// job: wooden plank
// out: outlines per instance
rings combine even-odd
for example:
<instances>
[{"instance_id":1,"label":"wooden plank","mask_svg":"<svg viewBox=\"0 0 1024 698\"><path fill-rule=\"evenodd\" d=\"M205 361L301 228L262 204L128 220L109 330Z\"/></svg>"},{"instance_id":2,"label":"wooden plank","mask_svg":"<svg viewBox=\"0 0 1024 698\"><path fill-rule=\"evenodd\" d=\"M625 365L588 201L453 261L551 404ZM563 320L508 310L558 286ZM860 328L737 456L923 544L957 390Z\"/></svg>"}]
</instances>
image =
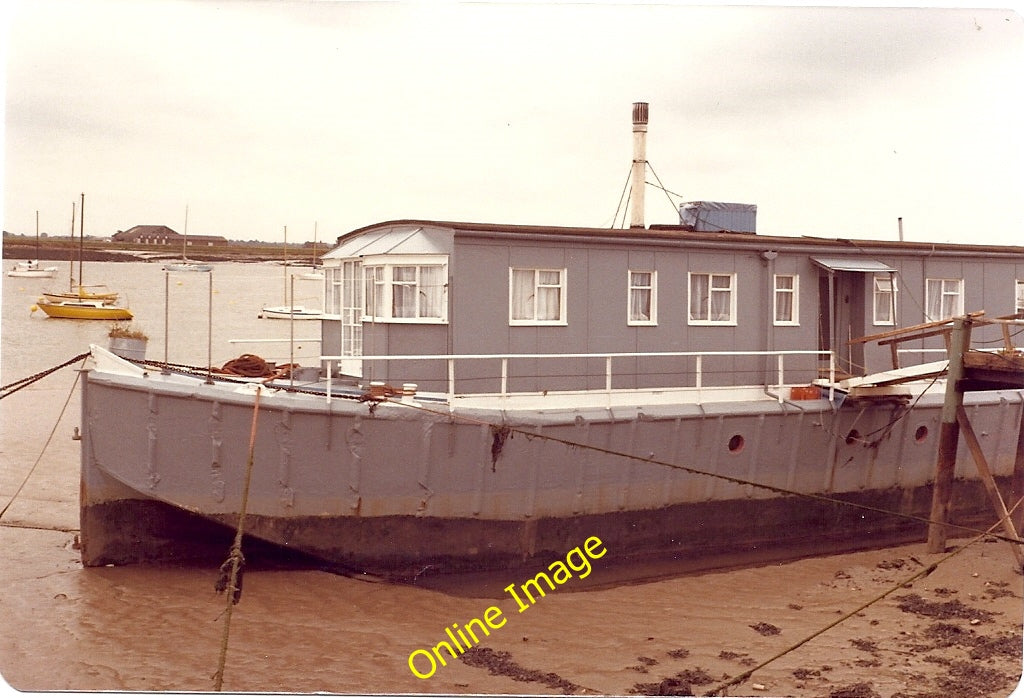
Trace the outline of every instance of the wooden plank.
<instances>
[{"instance_id":1,"label":"wooden plank","mask_svg":"<svg viewBox=\"0 0 1024 698\"><path fill-rule=\"evenodd\" d=\"M938 321L933 321L916 325L852 339L847 343L865 343L902 335L911 332L949 325L956 319L954 318L949 318ZM972 319L985 315L985 310L969 312L964 317Z\"/></svg>"},{"instance_id":2,"label":"wooden plank","mask_svg":"<svg viewBox=\"0 0 1024 698\"><path fill-rule=\"evenodd\" d=\"M977 467L979 474L1002 525L1004 531L1013 538L1019 538L1016 528L1010 517L978 440L965 410L961 404L957 409L957 419L961 430ZM1019 567L1024 568L1024 555L1019 544L1012 544L1012 548Z\"/></svg>"}]
</instances>

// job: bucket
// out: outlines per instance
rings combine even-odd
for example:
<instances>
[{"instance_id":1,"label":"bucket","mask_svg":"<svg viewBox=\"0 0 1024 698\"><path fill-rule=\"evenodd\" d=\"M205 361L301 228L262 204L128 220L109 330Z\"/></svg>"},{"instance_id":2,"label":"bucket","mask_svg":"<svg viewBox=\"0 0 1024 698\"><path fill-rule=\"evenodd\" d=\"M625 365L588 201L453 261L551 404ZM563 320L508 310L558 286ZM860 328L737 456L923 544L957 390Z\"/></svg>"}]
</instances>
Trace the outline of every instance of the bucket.
<instances>
[{"instance_id":1,"label":"bucket","mask_svg":"<svg viewBox=\"0 0 1024 698\"><path fill-rule=\"evenodd\" d=\"M130 360L145 360L147 341L146 339L123 337L110 337L108 347L110 352L122 358Z\"/></svg>"}]
</instances>

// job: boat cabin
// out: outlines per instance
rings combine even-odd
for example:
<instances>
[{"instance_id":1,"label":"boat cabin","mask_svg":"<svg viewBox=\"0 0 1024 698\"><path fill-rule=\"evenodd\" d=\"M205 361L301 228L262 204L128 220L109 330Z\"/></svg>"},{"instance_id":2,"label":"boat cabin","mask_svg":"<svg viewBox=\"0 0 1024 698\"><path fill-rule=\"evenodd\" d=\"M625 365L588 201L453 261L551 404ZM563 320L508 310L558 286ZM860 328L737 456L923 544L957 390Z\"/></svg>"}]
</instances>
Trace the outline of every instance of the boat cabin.
<instances>
[{"instance_id":1,"label":"boat cabin","mask_svg":"<svg viewBox=\"0 0 1024 698\"><path fill-rule=\"evenodd\" d=\"M720 387L801 384L820 378L872 373L893 367L890 348L849 340L982 309L991 317L1024 311L1024 247L765 236L752 231L728 232L693 224L608 229L399 220L363 227L343 236L324 258L326 293L322 354L337 357L341 373L397 386L415 382L420 389L462 394L656 388L686 386ZM946 355L941 336L899 345L904 365L940 360ZM726 207L731 216L744 212Z\"/></svg>"}]
</instances>

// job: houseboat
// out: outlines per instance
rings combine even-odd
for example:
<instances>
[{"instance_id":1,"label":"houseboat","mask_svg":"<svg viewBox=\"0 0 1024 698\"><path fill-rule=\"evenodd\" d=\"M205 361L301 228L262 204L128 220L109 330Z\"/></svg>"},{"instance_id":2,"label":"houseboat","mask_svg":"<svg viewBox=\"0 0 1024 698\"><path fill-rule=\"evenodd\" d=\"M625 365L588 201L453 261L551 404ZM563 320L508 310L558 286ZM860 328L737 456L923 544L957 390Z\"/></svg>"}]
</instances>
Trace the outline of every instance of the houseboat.
<instances>
[{"instance_id":1,"label":"houseboat","mask_svg":"<svg viewBox=\"0 0 1024 698\"><path fill-rule=\"evenodd\" d=\"M642 175L634 178L632 225L618 230L397 219L344 234L323 258L325 291L321 366L309 376L264 380L191 373L120 359L95 346L82 393L81 544L85 565L119 564L223 553L243 509L249 536L345 567L397 579L546 562L596 535L619 562L669 558L688 571L923 540L927 529L944 390L947 321L974 311L1002 317L1024 312L1024 248L761 235L754 205L702 202L682 204L679 225L642 224ZM1010 386L966 395L965 405L999 487L1009 492L1024 411L1024 391ZM952 522L970 526L995 521L982 484L967 459L961 459L953 487ZM635 169L643 169L647 104L636 104L633 111ZM855 341L917 324L929 329L902 343ZM974 342L1004 342L999 327L978 327Z\"/></svg>"}]
</instances>

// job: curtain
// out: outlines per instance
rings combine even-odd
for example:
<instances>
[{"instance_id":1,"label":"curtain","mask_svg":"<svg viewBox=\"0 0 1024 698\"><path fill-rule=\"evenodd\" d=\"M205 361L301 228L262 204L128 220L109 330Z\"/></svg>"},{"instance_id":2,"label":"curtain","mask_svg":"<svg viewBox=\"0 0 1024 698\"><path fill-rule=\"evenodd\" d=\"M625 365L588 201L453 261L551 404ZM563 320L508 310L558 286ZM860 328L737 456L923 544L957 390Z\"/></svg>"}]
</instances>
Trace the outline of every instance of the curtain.
<instances>
[{"instance_id":1,"label":"curtain","mask_svg":"<svg viewBox=\"0 0 1024 698\"><path fill-rule=\"evenodd\" d=\"M708 320L708 297L709 291L708 286L710 277L706 274L691 274L690 279L690 296L689 303L690 307L689 312L691 320Z\"/></svg>"},{"instance_id":2,"label":"curtain","mask_svg":"<svg viewBox=\"0 0 1024 698\"><path fill-rule=\"evenodd\" d=\"M781 275L775 277L776 291L775 322L794 322L794 279L790 276Z\"/></svg>"},{"instance_id":3,"label":"curtain","mask_svg":"<svg viewBox=\"0 0 1024 698\"><path fill-rule=\"evenodd\" d=\"M420 305L419 316L429 318L442 318L444 291L443 266L424 266L419 268L420 272L419 287Z\"/></svg>"},{"instance_id":4,"label":"curtain","mask_svg":"<svg viewBox=\"0 0 1024 698\"><path fill-rule=\"evenodd\" d=\"M652 292L652 274L643 272L630 272L630 311L629 320L634 321L651 321Z\"/></svg>"},{"instance_id":5,"label":"curtain","mask_svg":"<svg viewBox=\"0 0 1024 698\"><path fill-rule=\"evenodd\" d=\"M712 283L711 303L710 312L710 319L717 321L729 321L731 318L731 277L726 275L712 275L711 279Z\"/></svg>"},{"instance_id":6,"label":"curtain","mask_svg":"<svg viewBox=\"0 0 1024 698\"><path fill-rule=\"evenodd\" d=\"M560 319L560 302L561 298L560 277L560 271L545 271L541 270L537 272L538 278L536 320L556 321Z\"/></svg>"},{"instance_id":7,"label":"curtain","mask_svg":"<svg viewBox=\"0 0 1024 698\"><path fill-rule=\"evenodd\" d=\"M511 309L511 320L534 320L534 311L533 307L534 297L534 270L512 269Z\"/></svg>"},{"instance_id":8,"label":"curtain","mask_svg":"<svg viewBox=\"0 0 1024 698\"><path fill-rule=\"evenodd\" d=\"M416 302L417 298L416 287L416 274L417 268L413 266L397 266L392 268L392 318L415 318L417 314Z\"/></svg>"}]
</instances>

